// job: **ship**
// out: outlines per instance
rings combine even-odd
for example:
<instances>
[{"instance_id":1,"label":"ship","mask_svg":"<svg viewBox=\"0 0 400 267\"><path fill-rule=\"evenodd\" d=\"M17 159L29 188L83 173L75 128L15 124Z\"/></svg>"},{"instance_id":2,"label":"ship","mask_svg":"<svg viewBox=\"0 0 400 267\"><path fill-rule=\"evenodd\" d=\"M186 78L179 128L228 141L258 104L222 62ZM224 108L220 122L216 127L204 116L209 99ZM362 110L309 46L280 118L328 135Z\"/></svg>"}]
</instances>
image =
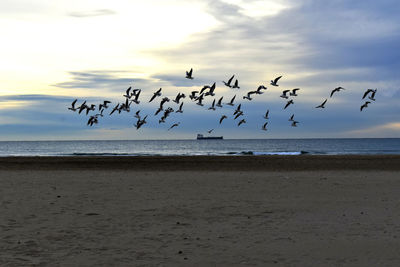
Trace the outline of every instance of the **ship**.
<instances>
[{"instance_id":1,"label":"ship","mask_svg":"<svg viewBox=\"0 0 400 267\"><path fill-rule=\"evenodd\" d=\"M213 139L213 140L218 139L223 139L223 136L208 136L206 137L201 134L197 134L197 140L206 140L204 139L208 140Z\"/></svg>"}]
</instances>

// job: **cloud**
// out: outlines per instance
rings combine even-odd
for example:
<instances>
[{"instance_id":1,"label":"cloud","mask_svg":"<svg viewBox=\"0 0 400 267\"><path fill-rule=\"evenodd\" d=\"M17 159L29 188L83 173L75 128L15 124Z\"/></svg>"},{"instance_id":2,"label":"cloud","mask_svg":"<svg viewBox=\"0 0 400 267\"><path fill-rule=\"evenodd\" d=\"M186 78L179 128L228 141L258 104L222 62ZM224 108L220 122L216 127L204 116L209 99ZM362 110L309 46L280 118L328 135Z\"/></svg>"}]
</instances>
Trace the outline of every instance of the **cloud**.
<instances>
[{"instance_id":1,"label":"cloud","mask_svg":"<svg viewBox=\"0 0 400 267\"><path fill-rule=\"evenodd\" d=\"M152 82L148 79L138 78L129 78L121 77L121 75L126 75L130 73L127 71L113 71L96 70L92 71L73 71L68 73L72 76L70 81L62 82L55 84L54 86L62 88L70 88L93 89L99 89L111 91L115 91L117 90L122 92L130 86L140 87L148 85Z\"/></svg>"},{"instance_id":2,"label":"cloud","mask_svg":"<svg viewBox=\"0 0 400 267\"><path fill-rule=\"evenodd\" d=\"M96 9L98 10L84 11L72 12L68 13L68 16L79 18L95 17L102 16L114 15L117 13L113 10L109 9Z\"/></svg>"}]
</instances>

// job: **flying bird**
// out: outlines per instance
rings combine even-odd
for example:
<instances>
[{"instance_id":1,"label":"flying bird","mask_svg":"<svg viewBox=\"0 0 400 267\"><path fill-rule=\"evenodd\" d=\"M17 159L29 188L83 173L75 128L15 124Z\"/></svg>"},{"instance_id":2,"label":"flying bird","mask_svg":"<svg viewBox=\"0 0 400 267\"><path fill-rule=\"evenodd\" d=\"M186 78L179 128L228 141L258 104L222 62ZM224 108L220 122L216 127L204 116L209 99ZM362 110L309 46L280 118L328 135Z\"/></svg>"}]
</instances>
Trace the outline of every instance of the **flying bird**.
<instances>
[{"instance_id":1,"label":"flying bird","mask_svg":"<svg viewBox=\"0 0 400 267\"><path fill-rule=\"evenodd\" d=\"M301 89L299 88L294 88L296 89L292 89L290 93L290 96L297 96L297 91Z\"/></svg>"},{"instance_id":2,"label":"flying bird","mask_svg":"<svg viewBox=\"0 0 400 267\"><path fill-rule=\"evenodd\" d=\"M335 92L338 92L342 90L344 90L346 89L342 87L338 87L334 89L331 91L330 97L332 97Z\"/></svg>"},{"instance_id":3,"label":"flying bird","mask_svg":"<svg viewBox=\"0 0 400 267\"><path fill-rule=\"evenodd\" d=\"M222 115L219 121L219 124L221 124L223 120L227 118L227 116L226 115Z\"/></svg>"},{"instance_id":4,"label":"flying bird","mask_svg":"<svg viewBox=\"0 0 400 267\"><path fill-rule=\"evenodd\" d=\"M289 119L289 121L294 121L294 115L293 113Z\"/></svg>"},{"instance_id":5,"label":"flying bird","mask_svg":"<svg viewBox=\"0 0 400 267\"><path fill-rule=\"evenodd\" d=\"M189 72L187 70L186 73L186 78L189 79L193 79L192 75L193 71L192 67Z\"/></svg>"},{"instance_id":6,"label":"flying bird","mask_svg":"<svg viewBox=\"0 0 400 267\"><path fill-rule=\"evenodd\" d=\"M285 90L281 93L283 94L279 96L282 98L288 99L287 93L291 91L289 90Z\"/></svg>"},{"instance_id":7,"label":"flying bird","mask_svg":"<svg viewBox=\"0 0 400 267\"><path fill-rule=\"evenodd\" d=\"M246 123L246 120L245 119L241 119L243 120L239 121L238 126L239 126L244 123Z\"/></svg>"},{"instance_id":8,"label":"flying bird","mask_svg":"<svg viewBox=\"0 0 400 267\"><path fill-rule=\"evenodd\" d=\"M325 99L325 101L321 104L320 105L315 107L316 108L325 108L325 105L327 101L327 99Z\"/></svg>"},{"instance_id":9,"label":"flying bird","mask_svg":"<svg viewBox=\"0 0 400 267\"><path fill-rule=\"evenodd\" d=\"M294 102L292 99L288 101L284 108L285 110L289 105L294 104Z\"/></svg>"},{"instance_id":10,"label":"flying bird","mask_svg":"<svg viewBox=\"0 0 400 267\"><path fill-rule=\"evenodd\" d=\"M226 103L227 105L234 106L234 103L233 103L236 97L236 94L231 100L229 103Z\"/></svg>"},{"instance_id":11,"label":"flying bird","mask_svg":"<svg viewBox=\"0 0 400 267\"><path fill-rule=\"evenodd\" d=\"M175 127L179 126L180 122L173 124L168 130L168 131Z\"/></svg>"},{"instance_id":12,"label":"flying bird","mask_svg":"<svg viewBox=\"0 0 400 267\"><path fill-rule=\"evenodd\" d=\"M239 84L238 86L238 81L236 78L234 85L231 87L234 88L240 89Z\"/></svg>"},{"instance_id":13,"label":"flying bird","mask_svg":"<svg viewBox=\"0 0 400 267\"><path fill-rule=\"evenodd\" d=\"M207 131L210 135L211 133L211 132L215 129L211 129Z\"/></svg>"},{"instance_id":14,"label":"flying bird","mask_svg":"<svg viewBox=\"0 0 400 267\"><path fill-rule=\"evenodd\" d=\"M372 102L367 101L360 107L360 111L361 111L365 108L369 106L367 105L371 103Z\"/></svg>"},{"instance_id":15,"label":"flying bird","mask_svg":"<svg viewBox=\"0 0 400 267\"><path fill-rule=\"evenodd\" d=\"M130 91L132 87L129 87L126 91L125 95L122 95L125 97L130 99L132 95L130 95Z\"/></svg>"},{"instance_id":16,"label":"flying bird","mask_svg":"<svg viewBox=\"0 0 400 267\"><path fill-rule=\"evenodd\" d=\"M195 99L195 101L197 97L196 96L197 93L199 93L199 91L192 91L190 95L189 94L189 98L192 100Z\"/></svg>"},{"instance_id":17,"label":"flying bird","mask_svg":"<svg viewBox=\"0 0 400 267\"><path fill-rule=\"evenodd\" d=\"M216 84L215 81L211 87L209 87L209 92L207 92L206 91L205 96L211 95L209 96L214 96L214 94L215 96L214 91L216 87Z\"/></svg>"},{"instance_id":18,"label":"flying bird","mask_svg":"<svg viewBox=\"0 0 400 267\"><path fill-rule=\"evenodd\" d=\"M233 75L228 81L228 82L223 81L223 83L227 86L231 88L232 87L230 83L231 83L235 75Z\"/></svg>"},{"instance_id":19,"label":"flying bird","mask_svg":"<svg viewBox=\"0 0 400 267\"><path fill-rule=\"evenodd\" d=\"M99 104L99 110L106 109L108 108L108 104L112 102L109 101L107 100L104 100L102 104Z\"/></svg>"},{"instance_id":20,"label":"flying bird","mask_svg":"<svg viewBox=\"0 0 400 267\"><path fill-rule=\"evenodd\" d=\"M376 92L377 90L378 89L373 90L375 89L367 89L367 90L364 94L362 98L363 99L370 93Z\"/></svg>"},{"instance_id":21,"label":"flying bird","mask_svg":"<svg viewBox=\"0 0 400 267\"><path fill-rule=\"evenodd\" d=\"M233 115L237 115L236 114L241 112L241 104L239 104L236 109Z\"/></svg>"},{"instance_id":22,"label":"flying bird","mask_svg":"<svg viewBox=\"0 0 400 267\"><path fill-rule=\"evenodd\" d=\"M219 102L215 105L218 107L221 107L222 109L222 105L223 95L218 101Z\"/></svg>"},{"instance_id":23,"label":"flying bird","mask_svg":"<svg viewBox=\"0 0 400 267\"><path fill-rule=\"evenodd\" d=\"M153 95L150 100L149 103L153 101L157 96L161 96L161 92L162 88L161 88L154 93L153 94Z\"/></svg>"},{"instance_id":24,"label":"flying bird","mask_svg":"<svg viewBox=\"0 0 400 267\"><path fill-rule=\"evenodd\" d=\"M211 107L207 108L210 110L216 110L215 107L215 98L212 103Z\"/></svg>"},{"instance_id":25,"label":"flying bird","mask_svg":"<svg viewBox=\"0 0 400 267\"><path fill-rule=\"evenodd\" d=\"M263 117L266 119L269 119L269 108Z\"/></svg>"},{"instance_id":26,"label":"flying bird","mask_svg":"<svg viewBox=\"0 0 400 267\"><path fill-rule=\"evenodd\" d=\"M297 127L297 123L300 123L297 121L293 121L291 125L293 127Z\"/></svg>"},{"instance_id":27,"label":"flying bird","mask_svg":"<svg viewBox=\"0 0 400 267\"><path fill-rule=\"evenodd\" d=\"M86 101L84 101L79 108L78 114L80 114L86 107L87 109Z\"/></svg>"},{"instance_id":28,"label":"flying bird","mask_svg":"<svg viewBox=\"0 0 400 267\"><path fill-rule=\"evenodd\" d=\"M261 129L265 131L267 131L266 125L267 127L268 122L265 122L262 127Z\"/></svg>"},{"instance_id":29,"label":"flying bird","mask_svg":"<svg viewBox=\"0 0 400 267\"><path fill-rule=\"evenodd\" d=\"M77 101L77 99L76 99L71 103L71 107L68 108L68 110L71 110L75 112L77 109L76 107L75 109L75 105Z\"/></svg>"},{"instance_id":30,"label":"flying bird","mask_svg":"<svg viewBox=\"0 0 400 267\"><path fill-rule=\"evenodd\" d=\"M140 113L140 110L139 110L135 113L134 117L139 119L139 121L141 117L139 113Z\"/></svg>"},{"instance_id":31,"label":"flying bird","mask_svg":"<svg viewBox=\"0 0 400 267\"><path fill-rule=\"evenodd\" d=\"M273 86L280 86L276 83L278 82L281 77L282 79L282 76L280 76L278 77L273 80L271 80L270 84Z\"/></svg>"}]
</instances>

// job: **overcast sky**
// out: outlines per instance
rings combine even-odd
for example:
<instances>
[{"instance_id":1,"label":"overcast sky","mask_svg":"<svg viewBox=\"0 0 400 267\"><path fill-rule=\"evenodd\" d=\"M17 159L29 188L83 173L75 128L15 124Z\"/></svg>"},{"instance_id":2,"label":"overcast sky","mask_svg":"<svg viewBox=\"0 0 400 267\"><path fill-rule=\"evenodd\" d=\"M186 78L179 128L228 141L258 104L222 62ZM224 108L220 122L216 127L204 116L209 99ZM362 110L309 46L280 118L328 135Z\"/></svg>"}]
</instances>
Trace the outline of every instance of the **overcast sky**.
<instances>
[{"instance_id":1,"label":"overcast sky","mask_svg":"<svg viewBox=\"0 0 400 267\"><path fill-rule=\"evenodd\" d=\"M195 138L195 134L214 129L213 134L231 138L400 137L400 16L400 6L396 0L357 0L353 1L293 0L192 0L107 1L97 0L51 1L1 0L0 5L1 38L0 47L0 140L135 139L166 139ZM215 98L224 97L223 102L227 102L236 94L236 103L241 103L247 123L238 127L232 116L234 108L226 106L213 111L207 109L215 97L206 97L203 108L184 98L184 114L172 114L163 125L158 123L159 116L153 116L160 99L147 103L153 92L162 87L163 96L174 97L178 92L189 93L216 82ZM133 104L131 113L101 117L98 124L92 127L85 126L89 116L67 110L73 100L96 104L106 99L111 100L112 106L124 100L123 94L129 86L142 89L140 105ZM377 88L376 100L361 112L362 96L367 88ZM284 89L300 88L293 104L284 110L286 100L279 97ZM140 109L142 115L148 114L148 123L138 130L132 126L136 121L132 114ZM254 90L262 84L269 88L261 95L257 95L251 102L242 98L247 91ZM222 84L233 75L239 80L240 89L230 89ZM270 109L270 117L267 132L260 128L266 120L261 117ZM270 80L282 75L278 88L269 85ZM185 70L193 69L194 80L185 79ZM299 127L292 127L288 119L294 113ZM329 98L331 90L340 86L346 89ZM325 110L314 108L328 98ZM180 122L179 127L166 131L175 122ZM228 115L220 126L218 122L221 115ZM177 109L177 104L170 102L169 106Z\"/></svg>"}]
</instances>

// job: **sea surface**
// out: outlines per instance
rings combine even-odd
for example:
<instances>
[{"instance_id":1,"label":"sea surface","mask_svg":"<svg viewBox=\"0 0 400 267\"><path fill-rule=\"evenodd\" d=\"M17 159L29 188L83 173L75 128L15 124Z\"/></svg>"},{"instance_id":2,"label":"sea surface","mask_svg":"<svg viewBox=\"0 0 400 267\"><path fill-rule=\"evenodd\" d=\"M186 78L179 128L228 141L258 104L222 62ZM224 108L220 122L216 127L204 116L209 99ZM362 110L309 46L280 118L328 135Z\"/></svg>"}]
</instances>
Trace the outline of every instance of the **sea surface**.
<instances>
[{"instance_id":1,"label":"sea surface","mask_svg":"<svg viewBox=\"0 0 400 267\"><path fill-rule=\"evenodd\" d=\"M290 155L314 154L329 155L340 155L363 154L377 155L392 154L400 154L400 138L378 139L372 139L256 139L246 140L242 139L212 140L152 140L98 141L4 141L0 142L0 156L4 157L7 156L141 156L164 155L168 156L179 155Z\"/></svg>"}]
</instances>

